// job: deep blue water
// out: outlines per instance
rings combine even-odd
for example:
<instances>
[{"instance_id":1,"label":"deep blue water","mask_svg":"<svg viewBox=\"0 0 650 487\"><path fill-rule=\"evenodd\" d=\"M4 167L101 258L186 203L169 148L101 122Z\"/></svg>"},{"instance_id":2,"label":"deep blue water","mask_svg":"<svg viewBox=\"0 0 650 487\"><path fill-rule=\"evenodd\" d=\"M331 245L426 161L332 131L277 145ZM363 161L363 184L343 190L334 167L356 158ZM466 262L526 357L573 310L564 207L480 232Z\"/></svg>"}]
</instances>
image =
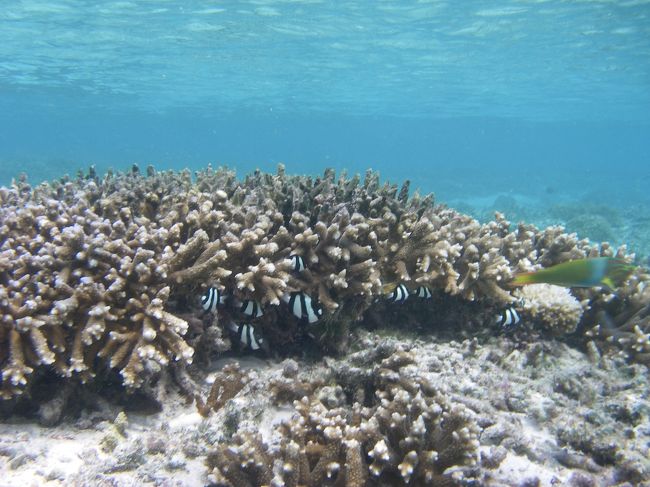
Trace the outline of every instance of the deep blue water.
<instances>
[{"instance_id":1,"label":"deep blue water","mask_svg":"<svg viewBox=\"0 0 650 487\"><path fill-rule=\"evenodd\" d=\"M543 219L545 207L567 202L622 208L650 208L650 1L403 1L355 2L285 1L115 1L111 2L26 0L6 3L0 13L0 184L8 184L19 172L26 171L35 182L94 164L100 169L152 163L161 168L203 167L206 163L230 165L241 174L255 168L270 170L283 161L290 172L321 173L328 166L360 173L370 166L392 180L411 179L416 187L435 192L439 200L477 212L495 207L497 200L517 203L512 215L553 222L553 216ZM639 241L643 224L623 215Z\"/></svg>"},{"instance_id":2,"label":"deep blue water","mask_svg":"<svg viewBox=\"0 0 650 487\"><path fill-rule=\"evenodd\" d=\"M325 166L359 172L371 167L380 171L383 177L396 181L409 179L424 191L434 191L440 200L488 196L496 193L521 194L536 198L548 194L564 199L573 199L597 192L597 197L617 206L646 197L650 178L650 145L646 128L627 122L556 122L490 118L419 119L341 114L297 114L283 115L233 114L223 118L199 117L187 111L162 114L130 113L117 115L84 113L71 117L42 111L37 115L19 112L0 133L3 156L9 163L1 168L4 182L18 171L26 171L34 180L56 177L92 163L100 169L111 167L125 168L135 162L142 166L151 163L162 168L202 167L209 162L215 165L227 164L243 174L256 168L273 171L281 161L294 173L321 173Z\"/></svg>"}]
</instances>

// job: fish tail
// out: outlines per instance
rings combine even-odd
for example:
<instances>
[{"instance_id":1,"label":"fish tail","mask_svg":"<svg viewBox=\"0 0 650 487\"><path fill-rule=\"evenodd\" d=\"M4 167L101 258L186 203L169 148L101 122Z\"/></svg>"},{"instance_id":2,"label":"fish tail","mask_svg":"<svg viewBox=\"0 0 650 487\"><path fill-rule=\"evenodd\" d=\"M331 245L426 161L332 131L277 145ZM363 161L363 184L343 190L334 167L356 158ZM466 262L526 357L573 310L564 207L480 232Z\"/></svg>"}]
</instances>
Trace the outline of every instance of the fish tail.
<instances>
[{"instance_id":1,"label":"fish tail","mask_svg":"<svg viewBox=\"0 0 650 487\"><path fill-rule=\"evenodd\" d=\"M617 286L613 279L611 277L605 276L600 282L606 287L610 289L610 290L614 290Z\"/></svg>"},{"instance_id":2,"label":"fish tail","mask_svg":"<svg viewBox=\"0 0 650 487\"><path fill-rule=\"evenodd\" d=\"M633 273L636 268L637 267L620 259L612 259L608 262L608 266L605 275L601 281L602 284L612 289L613 289L620 285Z\"/></svg>"},{"instance_id":3,"label":"fish tail","mask_svg":"<svg viewBox=\"0 0 650 487\"><path fill-rule=\"evenodd\" d=\"M524 286L522 285L532 284L536 282L536 272L528 272L526 273L522 273L516 274L514 280L509 284L512 286Z\"/></svg>"}]
</instances>

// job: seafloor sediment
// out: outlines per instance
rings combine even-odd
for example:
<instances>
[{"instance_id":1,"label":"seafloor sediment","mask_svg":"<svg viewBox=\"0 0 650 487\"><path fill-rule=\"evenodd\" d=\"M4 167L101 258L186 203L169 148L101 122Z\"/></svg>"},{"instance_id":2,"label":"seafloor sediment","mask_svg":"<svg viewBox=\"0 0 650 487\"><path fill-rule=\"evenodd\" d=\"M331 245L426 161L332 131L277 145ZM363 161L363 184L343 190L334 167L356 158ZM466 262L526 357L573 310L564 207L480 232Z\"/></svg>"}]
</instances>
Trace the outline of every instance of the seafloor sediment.
<instances>
[{"instance_id":1,"label":"seafloor sediment","mask_svg":"<svg viewBox=\"0 0 650 487\"><path fill-rule=\"evenodd\" d=\"M157 485L161 486L222 485L233 477L228 471L229 455L240 462L232 465L247 483L232 485L256 485L255 479L262 474L248 458L269 461L270 485L283 485L290 461L285 455L289 430L327 425L311 432L310 474L324 453L317 446L329 426L334 443L338 434L351 435L358 390L384 389L390 382L404 393L418 381L425 381L428 393L411 391L410 403L424 395L440 398L442 414L462 416L470 440L463 444L466 460L445 470L446 483L433 481L429 485L574 486L649 485L650 479L649 439L650 433L647 369L642 365L600 359L596 364L587 355L563 343L545 340L525 344L504 336L457 341L426 336L380 336L363 332L354 338L353 352L343 358L314 361L242 359L240 372L248 377L245 386L219 408L204 417L170 386L160 412L149 414L109 405L83 411L80 417L46 429L16 418L0 425L0 464L3 485L87 485L112 486ZM336 483L340 485L403 485L400 472L408 471L405 457L393 458L419 418L391 416L394 444L386 438L386 461L373 460L385 480L378 482L366 471L360 483ZM349 471L349 464L330 465L332 480ZM220 372L205 373L206 384L219 376ZM364 407L372 410L374 398L365 397ZM427 485L421 476L407 485ZM222 370L225 362L213 363L214 370ZM339 447L349 449L351 440ZM391 408L384 394L384 406ZM252 446L259 441L263 449Z\"/></svg>"}]
</instances>

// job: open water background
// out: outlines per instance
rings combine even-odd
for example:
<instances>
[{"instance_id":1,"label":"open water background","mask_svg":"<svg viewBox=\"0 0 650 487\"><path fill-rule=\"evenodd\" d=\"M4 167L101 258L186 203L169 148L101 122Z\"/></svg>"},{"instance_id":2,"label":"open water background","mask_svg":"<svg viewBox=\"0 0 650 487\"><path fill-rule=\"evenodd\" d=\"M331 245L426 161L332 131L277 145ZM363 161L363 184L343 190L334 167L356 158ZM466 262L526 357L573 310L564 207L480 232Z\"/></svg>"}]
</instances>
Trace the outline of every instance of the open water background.
<instances>
[{"instance_id":1,"label":"open water background","mask_svg":"<svg viewBox=\"0 0 650 487\"><path fill-rule=\"evenodd\" d=\"M25 171L33 182L54 178L94 163L100 170L153 163L158 169L228 164L242 174L256 168L272 171L282 161L291 173L318 174L327 166L359 173L370 167L396 182L409 179L424 192L435 192L438 200L486 219L497 208L513 220L524 219L540 224L562 223L586 236L630 244L644 255L650 255L650 21L650 0L627 0L375 1L142 1L24 0L3 3L0 13L0 185Z\"/></svg>"}]
</instances>

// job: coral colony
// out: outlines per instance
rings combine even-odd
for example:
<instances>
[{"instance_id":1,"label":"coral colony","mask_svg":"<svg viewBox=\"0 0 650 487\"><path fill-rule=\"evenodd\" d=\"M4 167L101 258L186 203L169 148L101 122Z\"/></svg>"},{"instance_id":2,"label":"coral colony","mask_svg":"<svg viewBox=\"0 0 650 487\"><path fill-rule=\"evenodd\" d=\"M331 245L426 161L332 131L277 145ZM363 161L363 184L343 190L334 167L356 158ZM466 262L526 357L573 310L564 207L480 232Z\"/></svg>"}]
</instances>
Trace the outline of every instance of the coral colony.
<instances>
[{"instance_id":1,"label":"coral colony","mask_svg":"<svg viewBox=\"0 0 650 487\"><path fill-rule=\"evenodd\" d=\"M361 372L335 371L339 387L355 390L353 406L343 405L337 397L337 390L322 388L320 398L303 396L296 404L299 420L279 426L282 439L280 449L272 453L259 435L247 434L235 435L233 444L220 446L208 456L208 465L216 479L223 478L235 485L269 485L273 477L272 466L278 458L282 466L282 480L285 485L322 485L333 477L342 479L345 486L363 486L369 477L381 479L387 486L400 479L412 485L438 485L446 479L442 473L452 465L470 464L476 461L479 428L466 407L450 401L412 367L417 361L413 354L398 349L387 358L373 357L377 361L375 373L368 376ZM271 390L279 402L277 384L272 384ZM366 394L372 394L371 402L366 399ZM362 353L356 360L365 360ZM366 465L366 455L371 461Z\"/></svg>"},{"instance_id":2,"label":"coral colony","mask_svg":"<svg viewBox=\"0 0 650 487\"><path fill-rule=\"evenodd\" d=\"M368 171L363 179L327 171L320 177L288 176L281 165L275 175L257 171L239 181L229 169L171 172L141 171L135 166L127 173L85 174L31 187L24 178L0 190L0 394L5 412L20 403L38 402L38 385L51 380L82 388L118 379L127 392L144 391L168 371L205 417L234 397L250 382L250 374L231 364L220 372L206 398L191 375L218 353L257 354L287 358L309 351L317 356L355 354L352 336L357 330L416 326L428 334L444 327L469 336L515 334L560 337L570 334L593 358L614 353L632 362L650 363L650 293L643 268L633 268L615 290L605 286L570 289L544 284L512 287L516 275L584 258L613 257L630 264L634 256L603 243L596 245L554 226L541 230L523 223L513 226L500 214L485 224L410 191L408 181L401 187L379 183L378 174ZM294 373L268 386L276 401L294 403L295 419L277 427L281 443L272 448L257 434L242 432L216 446L207 463L214 481L236 486L253 485L320 485L325 480L348 486L400 482L445 484L447 467L476 463L479 426L465 407L435 387L413 365L416 359L406 350L364 356L365 366L330 373L329 384L299 380ZM334 383L345 397L329 398Z\"/></svg>"}]
</instances>

